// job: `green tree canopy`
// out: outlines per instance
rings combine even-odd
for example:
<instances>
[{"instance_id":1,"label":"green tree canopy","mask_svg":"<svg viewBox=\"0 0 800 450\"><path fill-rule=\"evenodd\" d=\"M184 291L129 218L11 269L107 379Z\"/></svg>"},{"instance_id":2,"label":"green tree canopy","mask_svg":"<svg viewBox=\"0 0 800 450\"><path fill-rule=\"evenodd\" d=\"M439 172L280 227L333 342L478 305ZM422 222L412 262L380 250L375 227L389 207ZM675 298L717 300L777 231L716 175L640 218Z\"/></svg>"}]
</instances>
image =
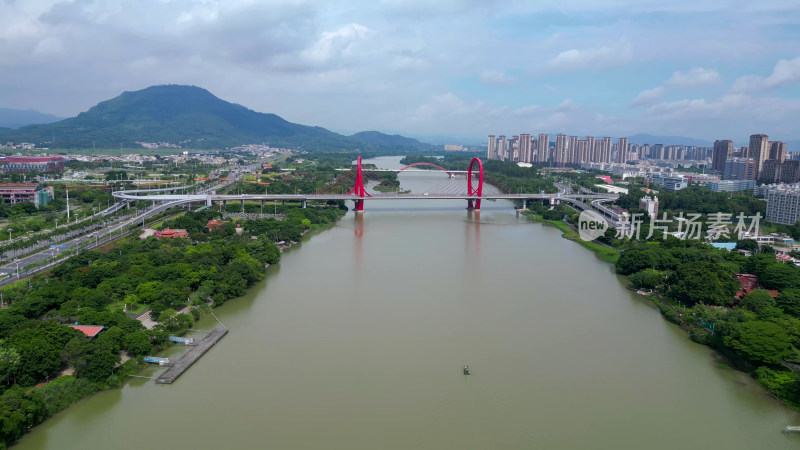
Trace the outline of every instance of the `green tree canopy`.
<instances>
[{"instance_id":1,"label":"green tree canopy","mask_svg":"<svg viewBox=\"0 0 800 450\"><path fill-rule=\"evenodd\" d=\"M790 338L779 325L769 322L752 321L739 324L738 332L725 338L725 343L742 356L751 361L775 365L779 364L781 360L793 352Z\"/></svg>"},{"instance_id":2,"label":"green tree canopy","mask_svg":"<svg viewBox=\"0 0 800 450\"><path fill-rule=\"evenodd\" d=\"M744 308L757 313L761 312L765 308L775 306L775 301L769 292L763 289L756 289L747 294L743 299L741 305Z\"/></svg>"}]
</instances>

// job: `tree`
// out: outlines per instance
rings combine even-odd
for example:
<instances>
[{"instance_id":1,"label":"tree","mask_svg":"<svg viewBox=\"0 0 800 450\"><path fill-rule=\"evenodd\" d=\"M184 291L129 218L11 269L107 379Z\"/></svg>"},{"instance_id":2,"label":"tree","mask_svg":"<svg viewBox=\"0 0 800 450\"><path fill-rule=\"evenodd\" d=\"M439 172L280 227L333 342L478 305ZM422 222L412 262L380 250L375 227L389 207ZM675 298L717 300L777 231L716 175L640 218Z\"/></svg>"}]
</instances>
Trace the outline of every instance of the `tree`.
<instances>
[{"instance_id":1,"label":"tree","mask_svg":"<svg viewBox=\"0 0 800 450\"><path fill-rule=\"evenodd\" d=\"M756 254L758 251L758 244L756 240L750 239L738 240L735 249L740 250L738 249L749 251L753 254Z\"/></svg>"},{"instance_id":2,"label":"tree","mask_svg":"<svg viewBox=\"0 0 800 450\"><path fill-rule=\"evenodd\" d=\"M653 269L646 269L629 275L628 279L632 287L636 289L642 288L653 289L664 281L664 276L660 271Z\"/></svg>"},{"instance_id":3,"label":"tree","mask_svg":"<svg viewBox=\"0 0 800 450\"><path fill-rule=\"evenodd\" d=\"M742 301L741 306L748 310L758 313L767 308L775 305L775 301L768 291L761 289L756 289L745 295Z\"/></svg>"},{"instance_id":4,"label":"tree","mask_svg":"<svg viewBox=\"0 0 800 450\"><path fill-rule=\"evenodd\" d=\"M177 314L176 310L172 309L166 309L159 314L158 318L158 322L165 323L171 319L171 318Z\"/></svg>"},{"instance_id":5,"label":"tree","mask_svg":"<svg viewBox=\"0 0 800 450\"><path fill-rule=\"evenodd\" d=\"M793 265L776 262L776 263L768 265L759 277L759 282L764 286L771 289L783 290L789 288L800 288L800 270Z\"/></svg>"},{"instance_id":6,"label":"tree","mask_svg":"<svg viewBox=\"0 0 800 450\"><path fill-rule=\"evenodd\" d=\"M707 262L693 262L680 265L668 280L669 285L668 294L672 298L690 306L700 303L711 305L729 305L733 303L734 296L739 289L739 283L733 279L732 274L718 265Z\"/></svg>"},{"instance_id":7,"label":"tree","mask_svg":"<svg viewBox=\"0 0 800 450\"><path fill-rule=\"evenodd\" d=\"M650 245L638 245L621 253L619 258L615 265L616 271L621 274L628 275L649 268L654 268L656 264L655 251Z\"/></svg>"},{"instance_id":8,"label":"tree","mask_svg":"<svg viewBox=\"0 0 800 450\"><path fill-rule=\"evenodd\" d=\"M93 381L105 381L113 372L113 370L120 360L119 354L115 354L108 350L102 349L91 353L86 366L83 371L82 375Z\"/></svg>"},{"instance_id":9,"label":"tree","mask_svg":"<svg viewBox=\"0 0 800 450\"><path fill-rule=\"evenodd\" d=\"M800 317L800 289L796 288L790 288L781 291L776 299L776 305L782 309L785 312L796 317Z\"/></svg>"},{"instance_id":10,"label":"tree","mask_svg":"<svg viewBox=\"0 0 800 450\"><path fill-rule=\"evenodd\" d=\"M725 344L747 359L756 362L761 362L771 365L777 365L784 358L793 352L791 340L779 325L769 322L752 321L739 324L738 332L724 339Z\"/></svg>"},{"instance_id":11,"label":"tree","mask_svg":"<svg viewBox=\"0 0 800 450\"><path fill-rule=\"evenodd\" d=\"M146 356L152 349L150 334L147 330L141 330L127 335L124 340L124 348L130 353L137 356Z\"/></svg>"},{"instance_id":12,"label":"tree","mask_svg":"<svg viewBox=\"0 0 800 450\"><path fill-rule=\"evenodd\" d=\"M13 348L6 346L3 340L0 340L0 383L7 384L15 375L20 363L20 354Z\"/></svg>"}]
</instances>

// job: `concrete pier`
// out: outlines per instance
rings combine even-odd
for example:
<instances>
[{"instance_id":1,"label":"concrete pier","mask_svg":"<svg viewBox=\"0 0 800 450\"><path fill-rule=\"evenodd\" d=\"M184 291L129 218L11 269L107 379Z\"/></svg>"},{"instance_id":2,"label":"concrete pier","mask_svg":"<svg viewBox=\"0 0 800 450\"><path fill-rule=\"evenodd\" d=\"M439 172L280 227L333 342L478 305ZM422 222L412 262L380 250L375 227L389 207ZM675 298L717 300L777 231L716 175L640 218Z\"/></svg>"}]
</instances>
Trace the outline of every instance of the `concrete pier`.
<instances>
[{"instance_id":1,"label":"concrete pier","mask_svg":"<svg viewBox=\"0 0 800 450\"><path fill-rule=\"evenodd\" d=\"M163 373L156 379L156 383L163 384L171 384L176 379L205 353L219 341L222 337L228 333L228 330L224 328L217 328L208 334L205 338L201 340L185 354L179 359L173 362L170 368Z\"/></svg>"}]
</instances>

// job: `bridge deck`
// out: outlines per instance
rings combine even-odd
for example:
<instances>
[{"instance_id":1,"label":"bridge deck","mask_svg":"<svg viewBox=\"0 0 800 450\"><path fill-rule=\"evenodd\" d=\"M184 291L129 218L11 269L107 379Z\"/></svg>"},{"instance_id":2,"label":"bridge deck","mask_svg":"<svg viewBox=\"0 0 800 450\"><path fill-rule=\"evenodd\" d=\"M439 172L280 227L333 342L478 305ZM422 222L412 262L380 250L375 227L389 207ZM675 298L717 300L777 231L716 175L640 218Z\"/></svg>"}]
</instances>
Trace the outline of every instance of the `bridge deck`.
<instances>
[{"instance_id":1,"label":"bridge deck","mask_svg":"<svg viewBox=\"0 0 800 450\"><path fill-rule=\"evenodd\" d=\"M174 381L224 336L229 332L224 328L215 329L193 347L157 378L156 383L163 384L170 384Z\"/></svg>"}]
</instances>

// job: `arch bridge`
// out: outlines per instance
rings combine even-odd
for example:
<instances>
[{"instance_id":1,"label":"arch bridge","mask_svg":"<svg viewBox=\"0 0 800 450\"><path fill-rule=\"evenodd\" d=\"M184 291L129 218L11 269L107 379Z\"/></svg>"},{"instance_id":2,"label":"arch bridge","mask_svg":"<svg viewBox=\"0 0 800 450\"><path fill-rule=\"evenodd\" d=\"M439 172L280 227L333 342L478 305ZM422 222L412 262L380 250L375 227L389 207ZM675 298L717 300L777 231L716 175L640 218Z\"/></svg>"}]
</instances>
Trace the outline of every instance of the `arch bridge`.
<instances>
[{"instance_id":1,"label":"arch bridge","mask_svg":"<svg viewBox=\"0 0 800 450\"><path fill-rule=\"evenodd\" d=\"M356 170L355 183L352 189L345 194L249 194L227 195L210 192L198 194L188 194L164 193L161 189L116 191L111 194L121 201L136 201L169 202L173 205L202 202L209 206L216 202L226 203L230 201L242 202L249 201L291 201L301 202L304 208L308 200L320 201L337 200L353 200L355 204L355 211L360 213L364 211L365 200L449 200L456 199L467 200L467 209L480 211L482 200L497 200L501 199L522 201L538 199L548 200L552 203L563 201L573 202L587 200L615 200L617 195L610 194L592 194L588 193L572 194L519 193L515 194L506 194L498 192L484 193L484 175L482 161L478 158L473 158L470 162L467 172L466 192L448 193L426 192L421 194L371 193L365 188L361 163L361 157L358 157ZM447 173L455 172L436 166L441 170Z\"/></svg>"}]
</instances>

